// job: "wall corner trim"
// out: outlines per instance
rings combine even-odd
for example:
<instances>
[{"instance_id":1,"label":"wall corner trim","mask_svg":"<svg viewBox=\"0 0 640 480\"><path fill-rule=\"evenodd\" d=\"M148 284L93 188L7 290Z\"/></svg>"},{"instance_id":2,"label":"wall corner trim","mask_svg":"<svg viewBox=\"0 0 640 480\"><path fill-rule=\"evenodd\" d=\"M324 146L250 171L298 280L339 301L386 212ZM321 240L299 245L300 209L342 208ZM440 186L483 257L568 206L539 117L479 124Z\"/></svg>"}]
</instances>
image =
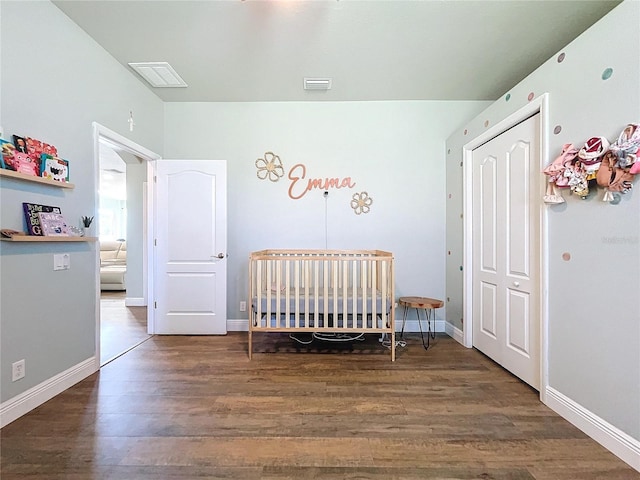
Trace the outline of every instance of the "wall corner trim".
<instances>
[{"instance_id":1,"label":"wall corner trim","mask_svg":"<svg viewBox=\"0 0 640 480\"><path fill-rule=\"evenodd\" d=\"M91 357L18 395L0 404L0 429L22 416L94 373L98 370L96 359L95 357Z\"/></svg>"},{"instance_id":2,"label":"wall corner trim","mask_svg":"<svg viewBox=\"0 0 640 480\"><path fill-rule=\"evenodd\" d=\"M464 340L464 335L463 331L455 326L449 322L445 322L445 332L451 337L459 343L465 347Z\"/></svg>"},{"instance_id":3,"label":"wall corner trim","mask_svg":"<svg viewBox=\"0 0 640 480\"><path fill-rule=\"evenodd\" d=\"M635 439L604 420L560 392L551 387L547 386L546 391L546 405L589 436L640 473L640 440Z\"/></svg>"}]
</instances>

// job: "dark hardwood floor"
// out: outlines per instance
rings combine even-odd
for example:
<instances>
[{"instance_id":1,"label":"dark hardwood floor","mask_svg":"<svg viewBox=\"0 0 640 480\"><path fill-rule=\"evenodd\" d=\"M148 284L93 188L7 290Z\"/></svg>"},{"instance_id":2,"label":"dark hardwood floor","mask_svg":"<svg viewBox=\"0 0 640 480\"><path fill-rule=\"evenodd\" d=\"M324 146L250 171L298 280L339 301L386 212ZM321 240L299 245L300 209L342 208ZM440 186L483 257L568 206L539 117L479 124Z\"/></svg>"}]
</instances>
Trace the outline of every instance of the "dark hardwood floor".
<instances>
[{"instance_id":1,"label":"dark hardwood floor","mask_svg":"<svg viewBox=\"0 0 640 480\"><path fill-rule=\"evenodd\" d=\"M407 348L399 348L397 362L391 363L387 352L374 336L353 345L313 344L308 347L295 345L285 334L256 335L254 360L248 361L246 333L231 333L226 336L155 336L106 365L104 369L0 430L0 476L2 480L23 479L236 479L249 480L320 479L325 480L362 479L498 479L507 480L640 479L640 474L540 403L536 392L474 350L467 350L448 337L438 337L428 352L422 348L419 336L410 337Z\"/></svg>"}]
</instances>

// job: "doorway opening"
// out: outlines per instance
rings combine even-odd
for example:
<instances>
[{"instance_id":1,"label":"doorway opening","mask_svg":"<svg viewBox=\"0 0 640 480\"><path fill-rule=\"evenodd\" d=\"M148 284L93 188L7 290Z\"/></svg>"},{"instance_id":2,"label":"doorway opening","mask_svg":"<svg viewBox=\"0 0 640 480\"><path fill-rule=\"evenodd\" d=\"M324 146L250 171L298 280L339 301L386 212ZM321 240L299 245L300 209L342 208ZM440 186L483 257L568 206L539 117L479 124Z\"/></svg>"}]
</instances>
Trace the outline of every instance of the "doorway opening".
<instances>
[{"instance_id":1,"label":"doorway opening","mask_svg":"<svg viewBox=\"0 0 640 480\"><path fill-rule=\"evenodd\" d=\"M97 266L96 337L96 360L100 367L150 338L148 326L147 293L148 278L147 199L147 175L149 162L161 158L156 154L99 124L94 123L94 160L96 175L95 226L99 239Z\"/></svg>"}]
</instances>

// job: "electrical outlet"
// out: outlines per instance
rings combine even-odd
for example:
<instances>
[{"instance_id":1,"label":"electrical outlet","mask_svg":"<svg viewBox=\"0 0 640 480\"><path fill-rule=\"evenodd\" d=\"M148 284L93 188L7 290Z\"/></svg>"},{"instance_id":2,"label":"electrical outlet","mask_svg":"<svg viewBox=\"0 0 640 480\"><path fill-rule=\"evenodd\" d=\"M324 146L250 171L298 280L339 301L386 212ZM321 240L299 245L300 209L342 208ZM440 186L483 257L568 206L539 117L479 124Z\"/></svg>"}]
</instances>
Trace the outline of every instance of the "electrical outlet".
<instances>
[{"instance_id":1,"label":"electrical outlet","mask_svg":"<svg viewBox=\"0 0 640 480\"><path fill-rule=\"evenodd\" d=\"M240 302L240 306L239 308L241 312L245 312L246 310L246 301L242 301Z\"/></svg>"},{"instance_id":2,"label":"electrical outlet","mask_svg":"<svg viewBox=\"0 0 640 480\"><path fill-rule=\"evenodd\" d=\"M21 379L25 377L26 372L25 371L25 360L23 359L12 364L12 381L14 382Z\"/></svg>"}]
</instances>

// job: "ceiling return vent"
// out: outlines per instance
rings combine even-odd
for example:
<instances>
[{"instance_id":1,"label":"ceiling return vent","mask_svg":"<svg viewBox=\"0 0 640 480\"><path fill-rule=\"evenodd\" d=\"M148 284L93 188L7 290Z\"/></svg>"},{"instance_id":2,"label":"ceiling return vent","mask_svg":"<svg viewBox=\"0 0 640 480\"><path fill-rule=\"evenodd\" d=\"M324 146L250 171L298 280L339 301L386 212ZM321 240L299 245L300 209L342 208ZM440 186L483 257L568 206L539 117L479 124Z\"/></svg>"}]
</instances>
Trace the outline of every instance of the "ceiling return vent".
<instances>
[{"instance_id":1,"label":"ceiling return vent","mask_svg":"<svg viewBox=\"0 0 640 480\"><path fill-rule=\"evenodd\" d=\"M168 62L140 62L136 63L127 63L134 70L152 86L156 88L179 88L187 87L187 85Z\"/></svg>"},{"instance_id":2,"label":"ceiling return vent","mask_svg":"<svg viewBox=\"0 0 640 480\"><path fill-rule=\"evenodd\" d=\"M330 78L304 77L304 90L327 90L331 89L332 79Z\"/></svg>"}]
</instances>

